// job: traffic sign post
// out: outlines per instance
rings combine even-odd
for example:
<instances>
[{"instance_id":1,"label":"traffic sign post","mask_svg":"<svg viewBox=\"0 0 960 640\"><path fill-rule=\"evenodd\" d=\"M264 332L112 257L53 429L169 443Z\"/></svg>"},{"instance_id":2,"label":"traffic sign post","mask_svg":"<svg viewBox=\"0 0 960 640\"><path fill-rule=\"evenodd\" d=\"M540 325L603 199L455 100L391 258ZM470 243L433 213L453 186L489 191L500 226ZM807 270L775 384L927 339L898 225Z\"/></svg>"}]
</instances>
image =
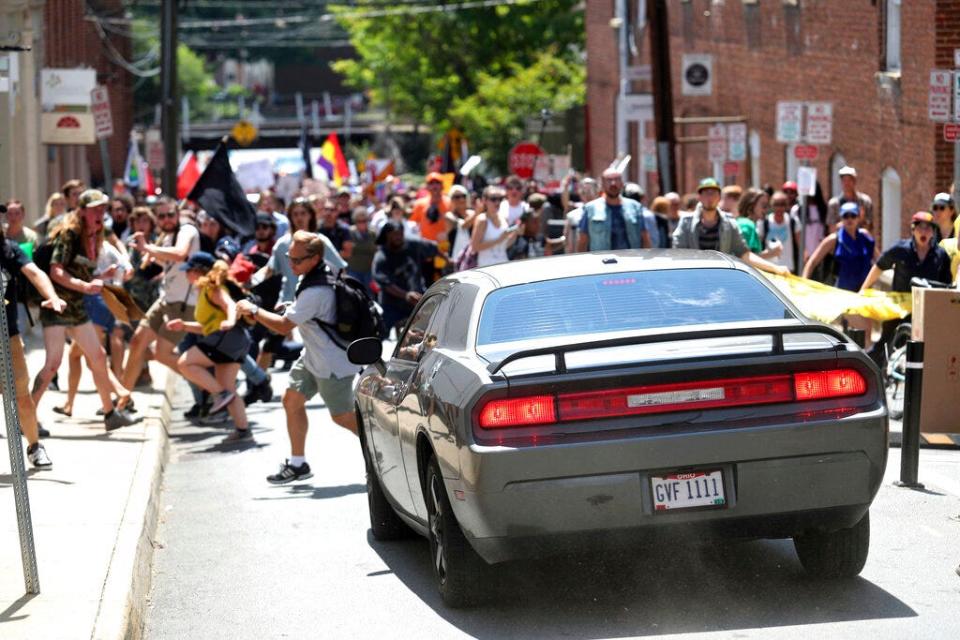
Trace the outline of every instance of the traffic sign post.
<instances>
[{"instance_id":1,"label":"traffic sign post","mask_svg":"<svg viewBox=\"0 0 960 640\"><path fill-rule=\"evenodd\" d=\"M799 160L806 161L810 161L815 160L818 156L818 147L815 145L796 145L794 148L794 157Z\"/></svg>"},{"instance_id":2,"label":"traffic sign post","mask_svg":"<svg viewBox=\"0 0 960 640\"><path fill-rule=\"evenodd\" d=\"M744 162L747 158L747 127L745 123L734 123L727 126L728 158L731 162Z\"/></svg>"},{"instance_id":3,"label":"traffic sign post","mask_svg":"<svg viewBox=\"0 0 960 640\"><path fill-rule=\"evenodd\" d=\"M935 122L948 122L951 118L951 96L953 80L951 71L936 70L931 72L928 93L928 115L929 119Z\"/></svg>"},{"instance_id":4,"label":"traffic sign post","mask_svg":"<svg viewBox=\"0 0 960 640\"><path fill-rule=\"evenodd\" d=\"M806 104L806 124L805 141L812 145L830 145L832 142L832 103L826 102L812 102Z\"/></svg>"},{"instance_id":5,"label":"traffic sign post","mask_svg":"<svg viewBox=\"0 0 960 640\"><path fill-rule=\"evenodd\" d=\"M800 143L802 139L802 126L803 102L777 102L777 142L784 144Z\"/></svg>"},{"instance_id":6,"label":"traffic sign post","mask_svg":"<svg viewBox=\"0 0 960 640\"><path fill-rule=\"evenodd\" d=\"M106 87L98 85L91 92L91 110L94 120L95 135L99 142L100 153L105 185L108 193L112 190L113 180L107 138L113 135L114 131L108 91Z\"/></svg>"}]
</instances>

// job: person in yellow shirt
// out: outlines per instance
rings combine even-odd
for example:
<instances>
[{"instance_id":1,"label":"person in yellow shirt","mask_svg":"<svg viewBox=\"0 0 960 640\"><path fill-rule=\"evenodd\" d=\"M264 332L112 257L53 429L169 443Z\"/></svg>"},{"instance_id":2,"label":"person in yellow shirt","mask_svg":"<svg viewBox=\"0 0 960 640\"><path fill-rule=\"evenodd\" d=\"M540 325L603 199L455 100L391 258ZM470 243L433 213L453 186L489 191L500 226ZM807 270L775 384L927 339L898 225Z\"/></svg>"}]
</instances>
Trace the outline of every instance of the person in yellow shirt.
<instances>
[{"instance_id":1,"label":"person in yellow shirt","mask_svg":"<svg viewBox=\"0 0 960 640\"><path fill-rule=\"evenodd\" d=\"M190 285L197 288L198 294L194 315L195 321L189 322L174 318L167 323L168 331L183 331L203 336L179 357L178 368L183 376L212 395L214 399L210 414L228 409L236 430L225 438L226 443L248 441L252 438L243 401L236 393L235 383L243 360L249 351L250 339L243 322L238 324L237 307L227 287L228 264L205 252L198 252L191 255L181 269L186 271Z\"/></svg>"}]
</instances>

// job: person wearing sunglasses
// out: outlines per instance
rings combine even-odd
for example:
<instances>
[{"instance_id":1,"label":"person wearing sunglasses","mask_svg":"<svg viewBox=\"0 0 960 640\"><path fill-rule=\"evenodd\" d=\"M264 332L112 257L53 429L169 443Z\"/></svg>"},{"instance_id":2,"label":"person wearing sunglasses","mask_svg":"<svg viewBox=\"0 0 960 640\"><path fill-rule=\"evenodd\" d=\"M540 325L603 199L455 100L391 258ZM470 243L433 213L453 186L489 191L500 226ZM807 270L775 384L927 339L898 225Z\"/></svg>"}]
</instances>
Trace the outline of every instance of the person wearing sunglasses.
<instances>
[{"instance_id":1,"label":"person wearing sunglasses","mask_svg":"<svg viewBox=\"0 0 960 640\"><path fill-rule=\"evenodd\" d=\"M851 291L859 291L863 282L871 268L875 249L875 240L864 230L859 227L860 210L857 202L846 202L840 207L841 224L840 228L826 237L817 247L804 266L802 274L804 278L811 278L815 269L828 254L832 254L838 266L838 275L835 287Z\"/></svg>"},{"instance_id":2,"label":"person wearing sunglasses","mask_svg":"<svg viewBox=\"0 0 960 640\"><path fill-rule=\"evenodd\" d=\"M149 243L146 234L138 231L131 236L130 242L140 255L161 268L159 296L146 312L145 317L139 324L130 343L122 383L128 389L133 388L141 374L149 347L155 343L154 358L166 366L176 371L179 356L175 349L187 332L168 329L167 322L172 319L192 321L197 300L197 290L188 280L185 272L178 267L200 249L200 232L193 224L181 224L175 201L165 196L159 199L153 209L159 233L159 241Z\"/></svg>"},{"instance_id":3,"label":"person wearing sunglasses","mask_svg":"<svg viewBox=\"0 0 960 640\"><path fill-rule=\"evenodd\" d=\"M953 198L948 193L942 192L936 194L931 205L931 211L934 217L936 228L935 230L937 234L935 240L938 244L943 240L955 237L955 226L957 215Z\"/></svg>"}]
</instances>

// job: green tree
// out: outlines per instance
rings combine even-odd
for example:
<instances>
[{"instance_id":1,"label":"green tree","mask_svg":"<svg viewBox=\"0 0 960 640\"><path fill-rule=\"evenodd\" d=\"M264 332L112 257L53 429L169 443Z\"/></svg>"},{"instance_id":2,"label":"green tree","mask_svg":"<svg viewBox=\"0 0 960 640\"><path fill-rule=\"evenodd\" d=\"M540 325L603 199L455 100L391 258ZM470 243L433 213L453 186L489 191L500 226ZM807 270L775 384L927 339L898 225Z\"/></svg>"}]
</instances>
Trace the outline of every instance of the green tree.
<instances>
[{"instance_id":1,"label":"green tree","mask_svg":"<svg viewBox=\"0 0 960 640\"><path fill-rule=\"evenodd\" d=\"M540 55L532 65L513 64L503 75L480 73L476 94L456 99L450 109L450 121L458 124L467 134L473 148L483 150L488 158L488 162L504 170L510 148L523 136L526 119L537 116L544 107L558 114L584 102L586 74L583 65L571 62L547 52Z\"/></svg>"},{"instance_id":2,"label":"green tree","mask_svg":"<svg viewBox=\"0 0 960 640\"><path fill-rule=\"evenodd\" d=\"M389 117L406 120L439 132L452 125L462 127L470 140L489 139L494 123L473 117L457 105L480 101L481 84L485 93L499 80L517 78L544 98L538 87L564 84L567 77L582 77L584 33L582 3L578 0L554 0L468 9L456 9L457 2L439 2L432 6L450 5L450 9L415 14L405 13L402 6L384 16L372 9L385 7L381 0L358 0L350 5L331 5L357 53L357 59L336 61L334 67L352 87L366 91L374 104L385 109ZM530 113L516 114L518 119L539 113L541 108L569 102L565 100L540 102ZM491 103L483 112L501 122L506 119ZM563 72L563 79L531 75L537 71ZM582 102L584 92L580 91L571 104Z\"/></svg>"}]
</instances>

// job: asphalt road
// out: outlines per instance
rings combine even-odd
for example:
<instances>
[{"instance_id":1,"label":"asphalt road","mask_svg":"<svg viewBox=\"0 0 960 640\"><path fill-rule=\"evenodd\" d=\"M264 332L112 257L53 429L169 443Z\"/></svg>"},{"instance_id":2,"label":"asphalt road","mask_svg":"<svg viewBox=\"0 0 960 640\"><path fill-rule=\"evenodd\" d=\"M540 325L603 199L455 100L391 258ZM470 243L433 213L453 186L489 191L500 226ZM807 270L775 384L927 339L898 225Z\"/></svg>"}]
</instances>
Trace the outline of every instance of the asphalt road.
<instances>
[{"instance_id":1,"label":"asphalt road","mask_svg":"<svg viewBox=\"0 0 960 640\"><path fill-rule=\"evenodd\" d=\"M320 401L311 404L307 454L316 476L305 483L276 487L264 481L288 453L283 413L279 403L255 405L250 412L257 444L243 449L217 445L226 429L174 423L172 457L166 472L145 637L152 638L626 638L674 634L702 638L957 638L960 627L960 577L955 573L960 557L960 450L924 450L920 465L924 493L891 486L899 468L899 450L892 449L887 478L871 511L872 552L861 578L846 582L819 582L805 577L788 541L762 541L696 548L681 544L504 567L490 605L467 611L446 610L435 589L425 539L380 544L369 535L363 469L357 439L331 422ZM274 374L275 390L286 388L286 375Z\"/></svg>"}]
</instances>

